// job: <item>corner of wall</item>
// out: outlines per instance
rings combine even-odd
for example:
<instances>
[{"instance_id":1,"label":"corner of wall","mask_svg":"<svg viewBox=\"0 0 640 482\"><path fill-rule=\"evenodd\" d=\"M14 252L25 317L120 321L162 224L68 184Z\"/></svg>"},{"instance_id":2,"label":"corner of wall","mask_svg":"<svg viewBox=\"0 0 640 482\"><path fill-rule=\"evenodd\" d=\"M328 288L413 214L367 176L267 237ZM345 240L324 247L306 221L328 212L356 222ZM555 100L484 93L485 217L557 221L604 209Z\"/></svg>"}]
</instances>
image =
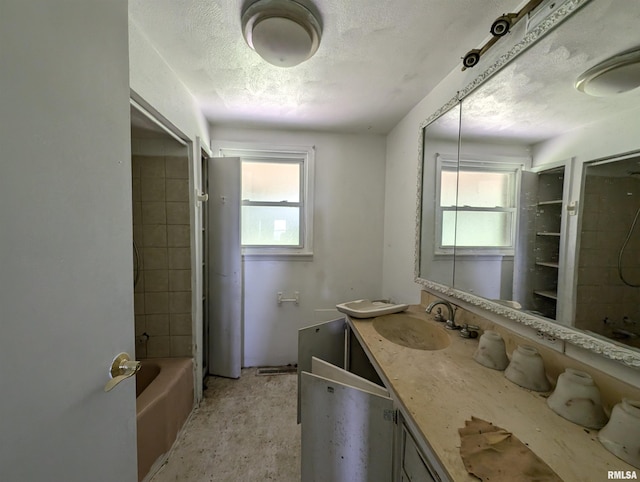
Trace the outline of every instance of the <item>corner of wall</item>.
<instances>
[{"instance_id":1,"label":"corner of wall","mask_svg":"<svg viewBox=\"0 0 640 482\"><path fill-rule=\"evenodd\" d=\"M195 98L179 77L137 25L133 19L129 16L129 45L130 87L133 92L151 106L193 142L197 136L208 146L210 142L208 122L199 107Z\"/></svg>"}]
</instances>

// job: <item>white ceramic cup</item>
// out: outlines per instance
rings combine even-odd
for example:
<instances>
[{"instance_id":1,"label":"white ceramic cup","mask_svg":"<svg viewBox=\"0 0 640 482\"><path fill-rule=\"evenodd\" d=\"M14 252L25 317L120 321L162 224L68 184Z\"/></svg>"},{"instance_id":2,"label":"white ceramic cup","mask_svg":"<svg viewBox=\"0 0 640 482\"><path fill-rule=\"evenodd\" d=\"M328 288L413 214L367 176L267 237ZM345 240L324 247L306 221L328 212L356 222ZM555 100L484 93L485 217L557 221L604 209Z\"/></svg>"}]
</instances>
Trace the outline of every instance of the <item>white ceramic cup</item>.
<instances>
[{"instance_id":1,"label":"white ceramic cup","mask_svg":"<svg viewBox=\"0 0 640 482\"><path fill-rule=\"evenodd\" d=\"M536 348L528 345L520 345L513 351L510 363L505 371L505 378L520 386L535 391L543 392L551 390L551 385L546 377L543 360Z\"/></svg>"},{"instance_id":2,"label":"white ceramic cup","mask_svg":"<svg viewBox=\"0 0 640 482\"><path fill-rule=\"evenodd\" d=\"M613 407L610 419L606 426L598 433L598 439L606 449L621 459L637 468L640 468L640 401L636 400L622 399L622 401Z\"/></svg>"},{"instance_id":3,"label":"white ceramic cup","mask_svg":"<svg viewBox=\"0 0 640 482\"><path fill-rule=\"evenodd\" d=\"M547 400L548 406L556 413L566 419L579 425L589 428L600 429L607 423L607 417L603 409L600 392L592 378L588 373L570 368L567 368L564 373L560 374L554 391Z\"/></svg>"},{"instance_id":4,"label":"white ceramic cup","mask_svg":"<svg viewBox=\"0 0 640 482\"><path fill-rule=\"evenodd\" d=\"M486 330L480 337L478 346L473 356L473 359L480 364L486 367L497 370L505 370L509 364L509 360L507 356L504 341L499 333L491 330Z\"/></svg>"}]
</instances>

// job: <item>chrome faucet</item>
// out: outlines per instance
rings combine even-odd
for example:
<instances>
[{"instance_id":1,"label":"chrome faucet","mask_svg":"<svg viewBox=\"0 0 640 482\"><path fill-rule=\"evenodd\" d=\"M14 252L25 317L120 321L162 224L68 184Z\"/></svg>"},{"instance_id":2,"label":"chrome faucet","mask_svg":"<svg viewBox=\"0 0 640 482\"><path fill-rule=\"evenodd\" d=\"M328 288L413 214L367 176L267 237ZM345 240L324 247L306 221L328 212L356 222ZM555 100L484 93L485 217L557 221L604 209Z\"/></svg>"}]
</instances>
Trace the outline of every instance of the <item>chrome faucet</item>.
<instances>
[{"instance_id":1,"label":"chrome faucet","mask_svg":"<svg viewBox=\"0 0 640 482\"><path fill-rule=\"evenodd\" d=\"M455 315L455 308L448 301L442 300L436 300L429 304L426 309L426 313L431 313L434 307L438 305L442 305L446 306L448 310L448 314L446 318L443 317L439 308L438 312L434 317L435 321L446 322L447 324L447 328L454 329L458 328L454 321Z\"/></svg>"}]
</instances>

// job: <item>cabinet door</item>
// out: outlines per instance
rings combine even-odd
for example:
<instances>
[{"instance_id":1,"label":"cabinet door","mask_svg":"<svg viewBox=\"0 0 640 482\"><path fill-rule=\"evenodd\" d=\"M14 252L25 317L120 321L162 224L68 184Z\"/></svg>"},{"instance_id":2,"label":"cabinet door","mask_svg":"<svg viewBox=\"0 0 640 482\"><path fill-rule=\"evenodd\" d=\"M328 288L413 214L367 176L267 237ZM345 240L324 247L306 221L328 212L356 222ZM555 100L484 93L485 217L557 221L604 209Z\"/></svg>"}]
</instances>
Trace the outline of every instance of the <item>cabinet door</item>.
<instances>
[{"instance_id":1,"label":"cabinet door","mask_svg":"<svg viewBox=\"0 0 640 482\"><path fill-rule=\"evenodd\" d=\"M385 397L389 397L389 393L387 389L349 371L342 370L331 364L315 357L312 357L312 367L311 372L315 375L341 383L368 392Z\"/></svg>"},{"instance_id":2,"label":"cabinet door","mask_svg":"<svg viewBox=\"0 0 640 482\"><path fill-rule=\"evenodd\" d=\"M303 371L312 372L312 358L316 357L341 368L345 368L345 344L346 322L345 317L333 320L306 327L298 330L298 365L297 369L298 377L298 410L297 419L299 424L301 420L300 413L300 396L301 374Z\"/></svg>"},{"instance_id":3,"label":"cabinet door","mask_svg":"<svg viewBox=\"0 0 640 482\"><path fill-rule=\"evenodd\" d=\"M403 444L402 465L403 477L410 482L437 482L436 477L428 467L427 463L421 457L415 442L405 427L403 425Z\"/></svg>"},{"instance_id":4,"label":"cabinet door","mask_svg":"<svg viewBox=\"0 0 640 482\"><path fill-rule=\"evenodd\" d=\"M207 168L208 178L207 183L212 202L207 203L208 223L208 294L208 370L210 374L239 379L241 373L242 359L242 341L241 318L242 296L242 270L240 228L240 208L241 162L239 158L209 158Z\"/></svg>"},{"instance_id":5,"label":"cabinet door","mask_svg":"<svg viewBox=\"0 0 640 482\"><path fill-rule=\"evenodd\" d=\"M326 363L315 361L315 367L322 375L306 372L301 373L302 467L302 482L388 482L392 480L394 413L393 404L388 392L383 388L344 370Z\"/></svg>"}]
</instances>

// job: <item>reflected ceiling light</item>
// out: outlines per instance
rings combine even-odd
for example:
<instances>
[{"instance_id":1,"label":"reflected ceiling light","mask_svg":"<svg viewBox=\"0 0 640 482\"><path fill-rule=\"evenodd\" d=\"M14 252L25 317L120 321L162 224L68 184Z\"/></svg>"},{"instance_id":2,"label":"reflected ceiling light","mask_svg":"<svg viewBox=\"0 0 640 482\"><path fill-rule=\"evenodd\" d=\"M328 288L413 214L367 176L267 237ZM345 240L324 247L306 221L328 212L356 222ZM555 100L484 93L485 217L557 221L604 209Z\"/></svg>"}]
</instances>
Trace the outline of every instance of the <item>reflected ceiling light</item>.
<instances>
[{"instance_id":1,"label":"reflected ceiling light","mask_svg":"<svg viewBox=\"0 0 640 482\"><path fill-rule=\"evenodd\" d=\"M575 85L576 89L586 94L600 97L609 96L629 91L640 87L640 49L636 48L610 58L588 70L578 77Z\"/></svg>"},{"instance_id":2,"label":"reflected ceiling light","mask_svg":"<svg viewBox=\"0 0 640 482\"><path fill-rule=\"evenodd\" d=\"M313 56L318 49L322 33L319 21L310 10L294 0L259 0L246 7L241 16L243 35L248 45L270 64L281 67L292 67L301 63Z\"/></svg>"}]
</instances>

